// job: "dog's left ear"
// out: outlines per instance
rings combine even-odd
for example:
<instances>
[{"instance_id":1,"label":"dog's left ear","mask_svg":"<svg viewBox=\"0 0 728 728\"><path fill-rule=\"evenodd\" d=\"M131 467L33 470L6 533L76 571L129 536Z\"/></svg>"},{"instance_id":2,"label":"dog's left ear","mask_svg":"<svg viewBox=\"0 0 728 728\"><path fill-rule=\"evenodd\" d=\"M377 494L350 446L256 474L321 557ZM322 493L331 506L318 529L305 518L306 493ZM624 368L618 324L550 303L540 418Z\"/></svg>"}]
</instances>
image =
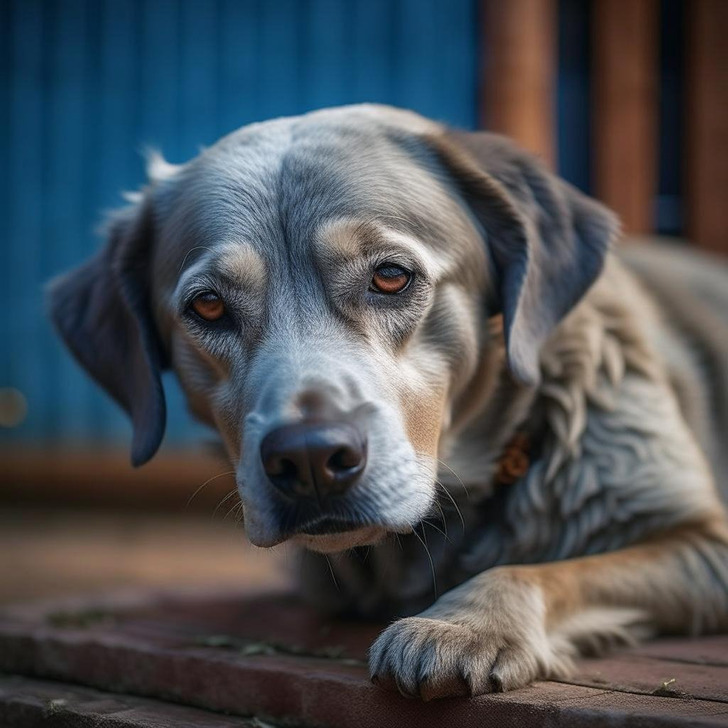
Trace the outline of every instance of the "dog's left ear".
<instances>
[{"instance_id":1,"label":"dog's left ear","mask_svg":"<svg viewBox=\"0 0 728 728\"><path fill-rule=\"evenodd\" d=\"M536 159L503 137L485 132L448 132L428 139L440 162L482 228L498 279L500 306L503 315L508 364L515 377L524 383L535 384L540 380L539 353L541 346L554 327L582 297L601 272L607 251L619 228L618 219L610 211L552 174Z\"/></svg>"},{"instance_id":2,"label":"dog's left ear","mask_svg":"<svg viewBox=\"0 0 728 728\"><path fill-rule=\"evenodd\" d=\"M160 445L165 429L166 409L161 373L165 365L165 358L151 312L148 281L152 243L153 216L148 202L144 199L117 213L109 225L107 244L95 256L78 268L52 281L47 292L49 312L57 329L77 360L100 385L129 413L133 424L132 463L136 466L143 464L152 457Z\"/></svg>"}]
</instances>

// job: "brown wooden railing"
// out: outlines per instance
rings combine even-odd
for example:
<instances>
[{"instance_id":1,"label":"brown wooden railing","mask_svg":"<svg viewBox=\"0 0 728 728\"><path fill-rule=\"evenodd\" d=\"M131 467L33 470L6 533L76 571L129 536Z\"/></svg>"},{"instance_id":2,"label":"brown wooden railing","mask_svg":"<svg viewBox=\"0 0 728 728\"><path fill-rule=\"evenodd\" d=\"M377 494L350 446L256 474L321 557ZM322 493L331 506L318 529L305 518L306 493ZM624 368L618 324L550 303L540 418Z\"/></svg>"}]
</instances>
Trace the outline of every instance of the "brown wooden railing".
<instances>
[{"instance_id":1,"label":"brown wooden railing","mask_svg":"<svg viewBox=\"0 0 728 728\"><path fill-rule=\"evenodd\" d=\"M594 193L620 214L626 233L654 233L658 177L660 3L656 0L591 0L592 120L592 165ZM683 185L685 202L686 237L699 246L728 253L728 0L692 0L684 3L685 80ZM556 0L482 0L481 16L483 37L481 118L482 126L508 134L552 164L556 160L554 90L556 81L557 23L558 4Z\"/></svg>"}]
</instances>

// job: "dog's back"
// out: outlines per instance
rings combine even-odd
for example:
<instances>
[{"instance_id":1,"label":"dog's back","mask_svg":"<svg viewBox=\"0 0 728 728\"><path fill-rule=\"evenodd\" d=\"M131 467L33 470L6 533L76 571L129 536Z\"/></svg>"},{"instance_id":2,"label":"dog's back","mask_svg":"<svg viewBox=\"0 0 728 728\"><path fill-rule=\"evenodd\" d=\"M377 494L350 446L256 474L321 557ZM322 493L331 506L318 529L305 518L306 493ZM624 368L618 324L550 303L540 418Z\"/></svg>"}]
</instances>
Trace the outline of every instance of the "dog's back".
<instances>
[{"instance_id":1,"label":"dog's back","mask_svg":"<svg viewBox=\"0 0 728 728\"><path fill-rule=\"evenodd\" d=\"M725 446L728 429L728 265L721 259L680 245L654 242L647 244L625 245L619 255L639 278L659 305L664 326L654 337L666 363L684 414L710 458L724 500L728 502L728 451Z\"/></svg>"}]
</instances>

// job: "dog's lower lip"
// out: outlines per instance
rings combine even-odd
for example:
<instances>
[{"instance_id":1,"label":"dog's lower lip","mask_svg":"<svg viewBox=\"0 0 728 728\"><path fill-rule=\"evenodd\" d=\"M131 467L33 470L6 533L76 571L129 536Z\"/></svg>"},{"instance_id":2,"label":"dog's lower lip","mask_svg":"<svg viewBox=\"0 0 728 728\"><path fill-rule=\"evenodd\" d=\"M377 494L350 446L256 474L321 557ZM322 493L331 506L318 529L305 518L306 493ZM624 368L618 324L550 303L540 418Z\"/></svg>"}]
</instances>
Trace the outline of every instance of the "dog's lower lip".
<instances>
[{"instance_id":1,"label":"dog's lower lip","mask_svg":"<svg viewBox=\"0 0 728 728\"><path fill-rule=\"evenodd\" d=\"M303 527L300 532L306 535L324 535L340 533L355 530L362 527L363 524L356 523L348 520L325 517Z\"/></svg>"}]
</instances>

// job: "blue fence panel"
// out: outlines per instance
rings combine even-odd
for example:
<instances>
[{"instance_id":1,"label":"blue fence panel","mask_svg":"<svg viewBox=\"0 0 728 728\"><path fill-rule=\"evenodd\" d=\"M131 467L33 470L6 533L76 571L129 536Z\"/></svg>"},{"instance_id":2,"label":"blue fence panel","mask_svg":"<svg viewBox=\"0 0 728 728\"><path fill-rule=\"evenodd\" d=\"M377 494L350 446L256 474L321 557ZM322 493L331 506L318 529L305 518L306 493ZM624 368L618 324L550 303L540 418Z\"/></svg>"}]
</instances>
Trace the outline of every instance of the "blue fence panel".
<instances>
[{"instance_id":1,"label":"blue fence panel","mask_svg":"<svg viewBox=\"0 0 728 728\"><path fill-rule=\"evenodd\" d=\"M46 420L46 404L43 393L46 370L47 330L43 324L42 309L37 290L43 275L42 267L43 253L42 247L45 189L44 151L47 145L43 88L47 66L44 57L48 30L44 26L43 7L40 0L27 0L14 7L10 17L11 39L24 38L24 43L12 42L10 60L14 73L8 88L9 133L6 138L9 146L7 168L9 196L9 210L6 220L9 227L8 265L3 271L3 290L7 297L3 305L4 349L3 359L7 358L8 383L25 393L30 407L27 425L40 432Z\"/></svg>"},{"instance_id":2,"label":"blue fence panel","mask_svg":"<svg viewBox=\"0 0 728 728\"><path fill-rule=\"evenodd\" d=\"M477 108L477 0L0 0L0 160L2 164L0 262L2 318L0 322L0 387L18 388L29 402L26 420L2 436L22 440L124 441L130 432L126 419L72 361L53 334L43 310L42 286L52 275L83 260L100 244L93 232L103 212L122 204L120 192L138 187L144 180L140 151L149 146L160 148L172 162L184 161L223 134L252 121L340 104L370 101L398 104L463 127L475 127ZM169 439L180 442L196 436L175 385L167 382L170 396Z\"/></svg>"},{"instance_id":3,"label":"blue fence panel","mask_svg":"<svg viewBox=\"0 0 728 728\"><path fill-rule=\"evenodd\" d=\"M559 173L567 180L587 193L591 192L591 171L590 158L591 134L589 58L591 25L590 3L579 0L560 0L558 30L558 65L556 99L558 166Z\"/></svg>"}]
</instances>

